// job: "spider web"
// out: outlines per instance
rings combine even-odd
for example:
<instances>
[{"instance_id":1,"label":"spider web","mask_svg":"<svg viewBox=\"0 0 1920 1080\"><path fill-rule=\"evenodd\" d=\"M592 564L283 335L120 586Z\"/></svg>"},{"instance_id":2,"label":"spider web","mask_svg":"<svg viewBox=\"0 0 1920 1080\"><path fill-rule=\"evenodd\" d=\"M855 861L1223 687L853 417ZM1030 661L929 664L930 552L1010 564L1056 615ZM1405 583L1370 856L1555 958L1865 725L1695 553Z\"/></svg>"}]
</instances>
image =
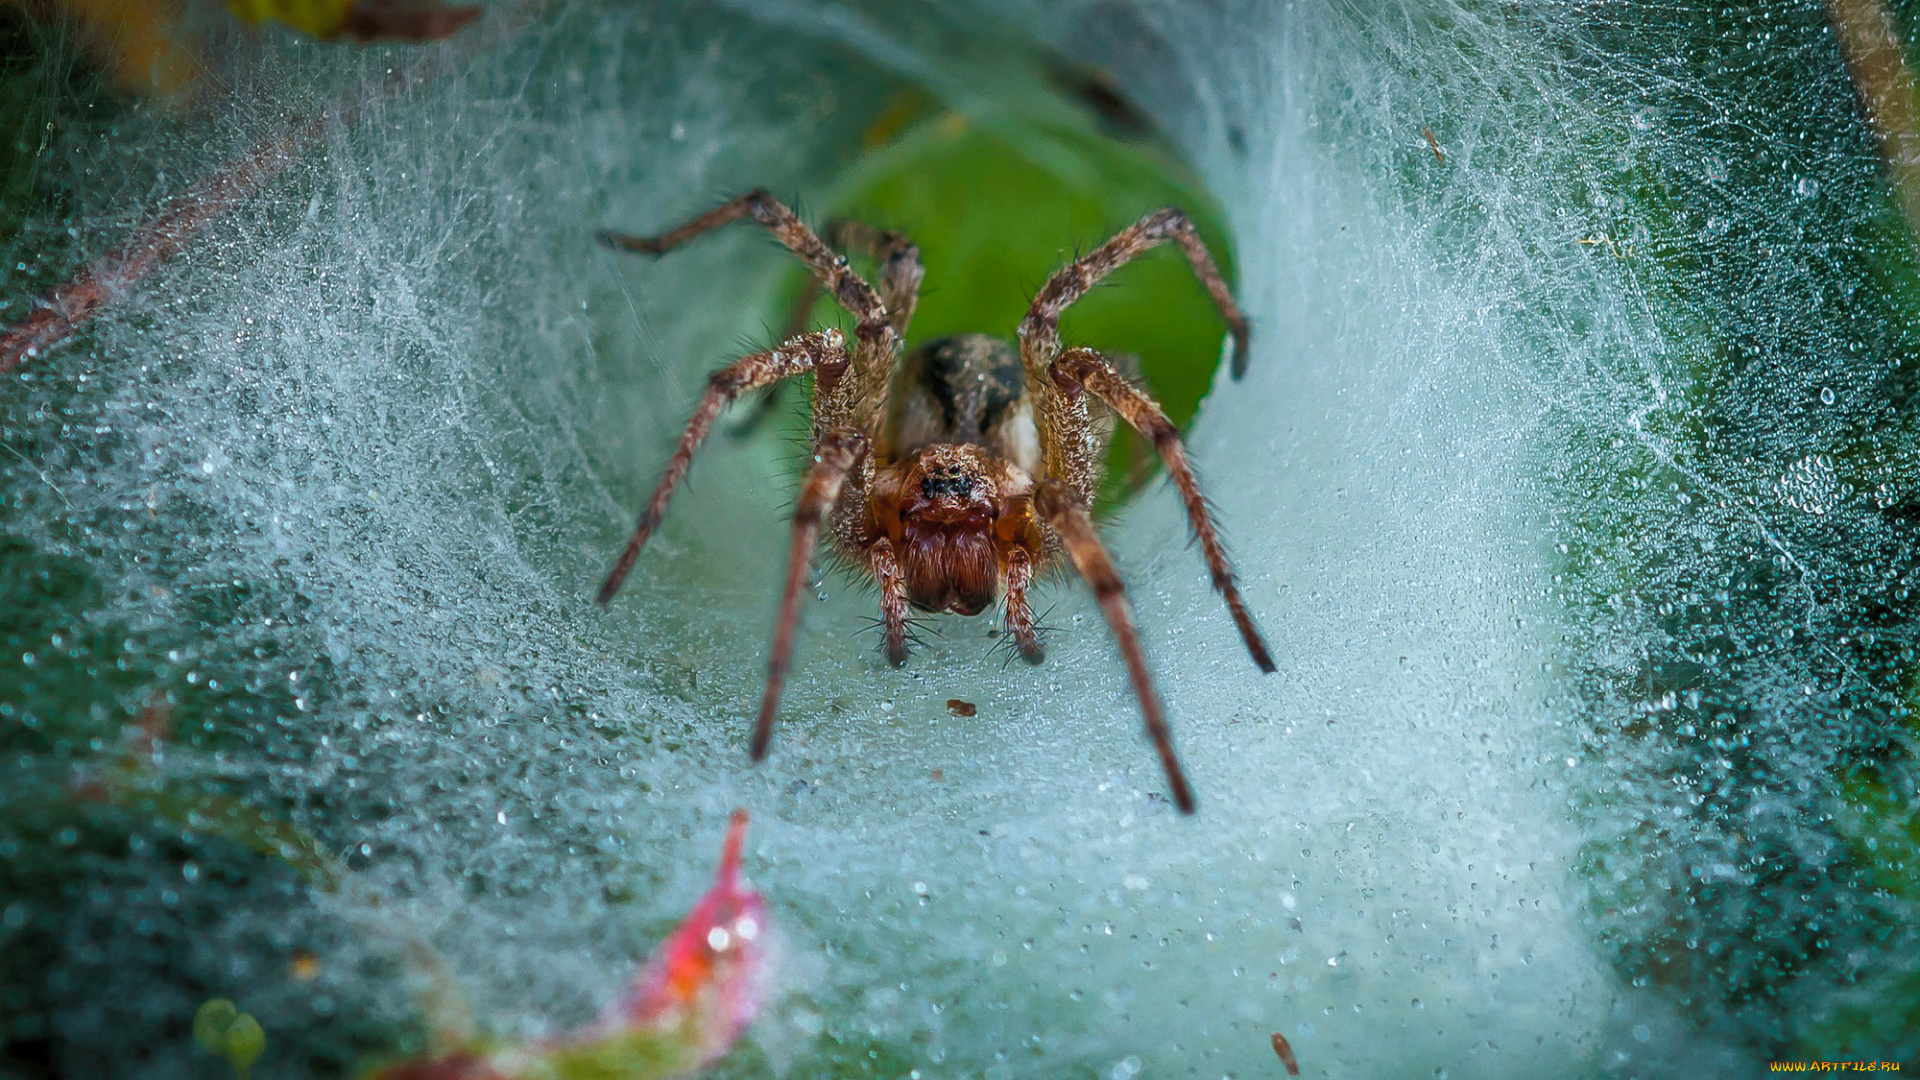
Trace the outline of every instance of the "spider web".
<instances>
[{"instance_id":1,"label":"spider web","mask_svg":"<svg viewBox=\"0 0 1920 1080\"><path fill-rule=\"evenodd\" d=\"M755 811L748 866L786 934L778 994L732 1069L741 1075L1262 1075L1279 1030L1308 1068L1380 1076L1744 1075L1772 1055L1912 1056L1916 970L1909 705L1912 639L1914 250L1822 5L1097 3L1043 5L553 6L452 65L429 52L236 43L201 112L84 105L58 65L27 72L55 103L9 238L10 297L48 285L110 245L186 182L298 118L357 104L292 171L127 293L73 343L11 377L1 405L8 601L0 839L8 987L29 987L6 1052L72 1073L182 1075L205 1066L177 1029L204 996L231 996L266 1025L277 1076L327 1075L418 1030L408 942L429 942L492 1031L531 1036L587 1018L703 884L707 854L733 805ZM709 367L763 334L785 263L746 230L642 266L592 248L592 228L656 228L757 183L801 199L827 188L887 95L917 84L980 118L1031 86L1006 43L1033 41L1108 70L1207 179L1227 215L1256 344L1251 374L1205 402L1190 444L1282 673L1262 679L1244 659L1168 490L1143 493L1111 535L1202 809L1174 816L1096 610L1075 588L1055 586L1048 665L1002 671L980 623L948 620L906 671L889 670L861 626L873 598L834 576L819 585L769 762L743 762L782 560L792 457L778 446L712 442L618 604L603 614L588 601ZM164 779L300 826L357 871L347 890L318 895L222 838L139 815L57 818L77 765L99 767L157 689L175 696ZM295 950L323 957L317 980L290 973Z\"/></svg>"}]
</instances>

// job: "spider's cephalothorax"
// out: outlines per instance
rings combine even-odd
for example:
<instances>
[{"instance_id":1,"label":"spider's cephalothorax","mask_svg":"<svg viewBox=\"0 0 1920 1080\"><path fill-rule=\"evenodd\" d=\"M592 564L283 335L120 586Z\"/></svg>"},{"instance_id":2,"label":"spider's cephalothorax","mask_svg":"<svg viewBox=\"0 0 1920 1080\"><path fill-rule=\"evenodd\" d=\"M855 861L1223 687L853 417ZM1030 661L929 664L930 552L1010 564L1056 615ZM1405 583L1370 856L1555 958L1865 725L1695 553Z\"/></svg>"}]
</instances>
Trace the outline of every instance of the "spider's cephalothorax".
<instances>
[{"instance_id":1,"label":"spider's cephalothorax","mask_svg":"<svg viewBox=\"0 0 1920 1080\"><path fill-rule=\"evenodd\" d=\"M883 537L900 560L906 600L918 609L972 616L986 610L998 597L1015 560L1029 571L1015 580L1009 603L1024 605L1023 583L1045 555L1045 538L1033 515L1031 503L1038 448L1032 413L1026 402L1018 352L1006 343L983 335L967 335L931 342L910 354L897 372L879 447L884 464L875 470L864 523L872 532L855 540L863 548ZM1035 663L1043 657L1023 611L1012 622ZM905 642L889 639L886 645L895 664L905 661Z\"/></svg>"},{"instance_id":2,"label":"spider's cephalothorax","mask_svg":"<svg viewBox=\"0 0 1920 1080\"><path fill-rule=\"evenodd\" d=\"M601 233L610 246L657 255L724 223L751 216L812 267L818 291L828 292L858 320L852 345L836 330L795 334L776 349L745 357L714 373L629 542L598 594L603 605L616 594L721 409L744 393L799 375L813 374L812 461L798 497L785 588L750 755L757 761L767 752L808 570L823 522L841 551L877 583L886 652L895 665L906 661L910 608L975 616L1001 601L1006 630L1029 663L1045 657L1027 598L1036 573L1063 554L1090 585L1116 639L1177 806L1190 814L1194 805L1139 643L1126 593L1089 517L1113 413L1154 443L1178 489L1213 579L1258 667L1270 673L1275 668L1243 601L1174 427L1156 403L1090 348L1061 349L1058 315L1113 269L1162 242L1176 242L1221 310L1234 337L1233 375L1244 373L1248 327L1187 216L1172 207L1150 214L1056 274L1038 293L1018 329L1018 346L984 335L962 335L928 343L902 357L902 346L923 274L917 248L903 235L844 222L832 234L839 247L871 256L879 263L878 290L850 269L846 261L765 191L755 190L654 238Z\"/></svg>"}]
</instances>

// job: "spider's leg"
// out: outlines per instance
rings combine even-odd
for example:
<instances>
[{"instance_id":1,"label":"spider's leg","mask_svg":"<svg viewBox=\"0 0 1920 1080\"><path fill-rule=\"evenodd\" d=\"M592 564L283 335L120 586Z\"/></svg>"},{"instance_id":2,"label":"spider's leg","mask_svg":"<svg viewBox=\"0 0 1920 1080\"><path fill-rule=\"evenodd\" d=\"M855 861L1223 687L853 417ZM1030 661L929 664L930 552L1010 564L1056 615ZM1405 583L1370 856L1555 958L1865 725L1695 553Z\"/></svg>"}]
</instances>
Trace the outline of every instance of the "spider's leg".
<instances>
[{"instance_id":1,"label":"spider's leg","mask_svg":"<svg viewBox=\"0 0 1920 1080\"><path fill-rule=\"evenodd\" d=\"M1027 594L1034 577L1032 564L1025 551L1016 548L1009 558L1006 580L1005 624L1022 657L1030 664L1040 664L1045 659L1045 650L1039 639Z\"/></svg>"},{"instance_id":2,"label":"spider's leg","mask_svg":"<svg viewBox=\"0 0 1920 1080\"><path fill-rule=\"evenodd\" d=\"M827 235L834 248L872 257L879 262L878 290L894 334L903 341L915 309L924 271L917 246L902 233L881 229L855 221L842 220L831 223ZM807 330L814 307L825 291L820 277L809 276L791 311L785 337L791 337ZM746 416L729 429L735 438L748 438L772 412L780 397L778 386L761 393Z\"/></svg>"},{"instance_id":3,"label":"spider's leg","mask_svg":"<svg viewBox=\"0 0 1920 1080\"><path fill-rule=\"evenodd\" d=\"M1173 747L1171 734L1159 699L1148 672L1125 589L1094 527L1087 508L1068 487L1053 480L1037 485L1033 499L1035 508L1056 533L1079 574L1092 589L1119 647L1141 708L1147 732L1162 762L1173 800L1182 813L1194 813L1194 800Z\"/></svg>"},{"instance_id":4,"label":"spider's leg","mask_svg":"<svg viewBox=\"0 0 1920 1080\"><path fill-rule=\"evenodd\" d=\"M925 274L918 247L904 234L849 220L840 220L829 225L829 237L835 247L874 258L880 265L878 287L895 333L904 340L917 303L919 289Z\"/></svg>"},{"instance_id":5,"label":"spider's leg","mask_svg":"<svg viewBox=\"0 0 1920 1080\"><path fill-rule=\"evenodd\" d=\"M848 364L843 336L835 329L795 337L776 349L747 356L711 374L703 396L641 514L631 538L597 594L597 603L605 607L618 591L651 534L657 526L674 491L688 469L692 457L724 407L741 394L807 372L824 372Z\"/></svg>"},{"instance_id":6,"label":"spider's leg","mask_svg":"<svg viewBox=\"0 0 1920 1080\"><path fill-rule=\"evenodd\" d=\"M757 189L699 215L667 232L651 236L643 236L606 230L596 231L596 238L604 245L615 249L657 256L662 255L707 232L752 214L755 201L771 199L763 189Z\"/></svg>"},{"instance_id":7,"label":"spider's leg","mask_svg":"<svg viewBox=\"0 0 1920 1080\"><path fill-rule=\"evenodd\" d=\"M728 427L728 434L735 439L746 439L752 436L774 412L781 400L784 383L775 383L761 389L741 417ZM813 308L823 292L823 287L818 277L808 276L804 282L800 296L796 299L781 337L783 341L802 335L808 331Z\"/></svg>"},{"instance_id":8,"label":"spider's leg","mask_svg":"<svg viewBox=\"0 0 1920 1080\"><path fill-rule=\"evenodd\" d=\"M868 549L871 570L880 592L881 617L888 660L895 668L904 665L908 658L909 624L909 607L904 572L890 539L883 535L877 538Z\"/></svg>"},{"instance_id":9,"label":"spider's leg","mask_svg":"<svg viewBox=\"0 0 1920 1080\"><path fill-rule=\"evenodd\" d=\"M857 321L851 360L852 378L815 385L813 430L816 437L832 430L853 429L872 436L878 433L884 410L884 397L901 337L893 331L890 315L878 292L793 213L764 190L755 189L656 237L640 237L601 231L599 240L609 246L658 256L712 229L749 216L766 228L809 267L825 288Z\"/></svg>"},{"instance_id":10,"label":"spider's leg","mask_svg":"<svg viewBox=\"0 0 1920 1080\"><path fill-rule=\"evenodd\" d=\"M1248 326L1210 253L1190 220L1179 208L1170 207L1151 213L1056 273L1037 293L1018 330L1029 373L1039 379L1059 351L1058 326L1059 315L1108 274L1152 248L1170 240L1178 244L1200 282L1205 286L1228 325L1235 344L1230 371L1236 380L1243 376L1247 367Z\"/></svg>"},{"instance_id":11,"label":"spider's leg","mask_svg":"<svg viewBox=\"0 0 1920 1080\"><path fill-rule=\"evenodd\" d=\"M1065 394L1076 395L1083 389L1097 396L1127 423L1151 441L1165 463L1185 507L1193 531L1202 548L1215 589L1221 594L1257 667L1270 674L1277 669L1240 594L1231 567L1177 431L1155 400L1125 380L1097 351L1077 347L1062 354L1051 367L1053 381Z\"/></svg>"},{"instance_id":12,"label":"spider's leg","mask_svg":"<svg viewBox=\"0 0 1920 1080\"><path fill-rule=\"evenodd\" d=\"M834 432L815 441L814 463L805 477L793 519L793 531L785 584L775 630L767 680L750 746L750 756L755 762L765 758L782 689L790 664L794 636L811 560L825 517L838 498L849 475L868 452L869 440L856 432Z\"/></svg>"},{"instance_id":13,"label":"spider's leg","mask_svg":"<svg viewBox=\"0 0 1920 1080\"><path fill-rule=\"evenodd\" d=\"M763 189L755 189L658 236L637 236L602 230L596 236L608 247L660 256L706 232L748 216L769 229L777 239L808 265L823 285L864 327L888 325L888 314L877 292L788 208Z\"/></svg>"}]
</instances>

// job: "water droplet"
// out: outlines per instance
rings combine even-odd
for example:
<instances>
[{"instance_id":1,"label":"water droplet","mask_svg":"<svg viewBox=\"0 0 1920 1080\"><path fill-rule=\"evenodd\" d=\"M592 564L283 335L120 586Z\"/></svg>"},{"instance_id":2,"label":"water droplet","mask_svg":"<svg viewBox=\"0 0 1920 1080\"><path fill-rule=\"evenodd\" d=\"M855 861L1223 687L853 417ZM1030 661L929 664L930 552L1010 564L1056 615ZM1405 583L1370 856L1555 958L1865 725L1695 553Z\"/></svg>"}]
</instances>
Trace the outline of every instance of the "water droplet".
<instances>
[{"instance_id":1,"label":"water droplet","mask_svg":"<svg viewBox=\"0 0 1920 1080\"><path fill-rule=\"evenodd\" d=\"M1835 395L1833 390L1829 387L1822 387L1819 393L1819 399L1823 405L1832 405L1835 401Z\"/></svg>"},{"instance_id":2,"label":"water droplet","mask_svg":"<svg viewBox=\"0 0 1920 1080\"><path fill-rule=\"evenodd\" d=\"M1774 484L1777 499L1788 507L1815 515L1823 515L1837 505L1841 492L1839 478L1829 455L1817 453L1803 458L1789 466Z\"/></svg>"}]
</instances>

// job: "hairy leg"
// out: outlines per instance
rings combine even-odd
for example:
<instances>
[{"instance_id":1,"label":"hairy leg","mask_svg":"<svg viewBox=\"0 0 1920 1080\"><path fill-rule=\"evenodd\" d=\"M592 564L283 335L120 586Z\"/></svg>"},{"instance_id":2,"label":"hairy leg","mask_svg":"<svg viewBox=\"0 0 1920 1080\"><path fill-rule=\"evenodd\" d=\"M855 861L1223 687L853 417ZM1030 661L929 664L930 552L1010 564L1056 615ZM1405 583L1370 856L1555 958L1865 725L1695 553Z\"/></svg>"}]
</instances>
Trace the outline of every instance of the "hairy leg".
<instances>
[{"instance_id":1,"label":"hairy leg","mask_svg":"<svg viewBox=\"0 0 1920 1080\"><path fill-rule=\"evenodd\" d=\"M1065 482L1085 504L1092 505L1099 477L1103 447L1089 416L1085 397L1063 394L1051 379L1051 367L1061 350L1058 328L1059 316L1109 273L1161 243L1176 241L1224 316L1236 342L1232 370L1235 379L1245 372L1248 326L1197 231L1183 212L1171 206L1148 215L1056 273L1036 295L1018 329L1022 357L1042 447L1045 475Z\"/></svg>"},{"instance_id":2,"label":"hairy leg","mask_svg":"<svg viewBox=\"0 0 1920 1080\"><path fill-rule=\"evenodd\" d=\"M904 339L917 303L919 289L925 274L918 247L902 233L881 229L861 222L842 219L828 225L828 242L836 249L873 258L879 263L878 292L889 314L889 321L896 333ZM786 336L790 337L805 331L811 321L812 311L825 289L819 277L808 280L790 313Z\"/></svg>"},{"instance_id":3,"label":"hairy leg","mask_svg":"<svg viewBox=\"0 0 1920 1080\"><path fill-rule=\"evenodd\" d=\"M760 224L808 265L823 286L857 321L851 360L852 380L816 383L813 429L815 439L833 431L849 428L871 435L877 433L883 413L884 396L900 340L882 296L792 212L763 189L755 189L658 236L639 236L602 231L596 235L608 247L658 256L720 226L749 217Z\"/></svg>"},{"instance_id":4,"label":"hairy leg","mask_svg":"<svg viewBox=\"0 0 1920 1080\"><path fill-rule=\"evenodd\" d=\"M904 572L890 540L884 535L876 539L867 552L871 571L880 591L881 616L886 654L890 663L898 668L908 660L908 631L909 607Z\"/></svg>"},{"instance_id":5,"label":"hairy leg","mask_svg":"<svg viewBox=\"0 0 1920 1080\"><path fill-rule=\"evenodd\" d=\"M824 519L834 505L848 477L867 454L870 444L865 436L851 431L831 433L814 442L814 463L805 477L793 520L793 532L786 579L775 630L767 680L750 745L750 758L755 761L763 759L768 749L777 708L790 663L794 636L809 568Z\"/></svg>"},{"instance_id":6,"label":"hairy leg","mask_svg":"<svg viewBox=\"0 0 1920 1080\"><path fill-rule=\"evenodd\" d=\"M740 418L728 427L728 435L738 441L752 437L778 407L787 383L781 382L762 388ZM825 290L819 279L810 275L804 281L801 293L790 312L781 340L786 340L807 332L813 308Z\"/></svg>"},{"instance_id":7,"label":"hairy leg","mask_svg":"<svg viewBox=\"0 0 1920 1080\"><path fill-rule=\"evenodd\" d=\"M925 272L918 247L904 234L849 220L840 220L829 225L829 239L838 249L874 258L879 264L878 287L895 333L904 339L917 304L918 294Z\"/></svg>"},{"instance_id":8,"label":"hairy leg","mask_svg":"<svg viewBox=\"0 0 1920 1080\"><path fill-rule=\"evenodd\" d=\"M906 235L853 221L842 220L829 224L828 240L835 249L871 257L879 262L878 291L895 334L903 341L915 309L924 271L918 248ZM826 289L818 276L809 276L791 310L783 340L805 332L811 322L812 310ZM729 434L736 438L747 438L764 423L779 401L781 391L777 385L761 393L746 416L730 428Z\"/></svg>"},{"instance_id":9,"label":"hairy leg","mask_svg":"<svg viewBox=\"0 0 1920 1080\"><path fill-rule=\"evenodd\" d=\"M1160 757L1173 801L1182 813L1194 813L1194 800L1172 745L1172 738L1160 701L1151 680L1123 584L1096 533L1087 507L1063 484L1049 480L1035 487L1034 506L1059 538L1079 574L1092 589L1120 649L1143 714L1147 733Z\"/></svg>"},{"instance_id":10,"label":"hairy leg","mask_svg":"<svg viewBox=\"0 0 1920 1080\"><path fill-rule=\"evenodd\" d=\"M690 465L691 459L725 406L742 394L806 372L820 373L848 365L843 335L835 329L795 337L776 349L747 356L711 374L703 396L642 513L631 538L595 598L605 607L619 590L651 534L657 526L672 495Z\"/></svg>"},{"instance_id":11,"label":"hairy leg","mask_svg":"<svg viewBox=\"0 0 1920 1080\"><path fill-rule=\"evenodd\" d=\"M1126 381L1097 351L1077 347L1062 354L1051 367L1052 380L1064 394L1074 395L1087 390L1105 402L1115 413L1154 444L1180 494L1194 534L1200 544L1215 587L1224 600L1257 667L1270 674L1277 669L1240 594L1232 569L1177 431L1153 399Z\"/></svg>"},{"instance_id":12,"label":"hairy leg","mask_svg":"<svg viewBox=\"0 0 1920 1080\"><path fill-rule=\"evenodd\" d=\"M1024 551L1016 549L1010 558L1006 577L1005 622L1007 632L1013 637L1022 657L1029 663L1037 665L1044 661L1045 651L1039 639L1027 595L1034 577L1032 564Z\"/></svg>"},{"instance_id":13,"label":"hairy leg","mask_svg":"<svg viewBox=\"0 0 1920 1080\"><path fill-rule=\"evenodd\" d=\"M1150 214L1120 232L1099 247L1060 270L1037 293L1018 331L1029 373L1041 379L1059 350L1058 319L1063 311L1077 301L1108 274L1167 240L1177 243L1225 319L1236 344L1230 370L1236 380L1243 376L1247 365L1248 325L1245 317L1236 304L1211 255L1188 217L1177 208L1169 207Z\"/></svg>"}]
</instances>

